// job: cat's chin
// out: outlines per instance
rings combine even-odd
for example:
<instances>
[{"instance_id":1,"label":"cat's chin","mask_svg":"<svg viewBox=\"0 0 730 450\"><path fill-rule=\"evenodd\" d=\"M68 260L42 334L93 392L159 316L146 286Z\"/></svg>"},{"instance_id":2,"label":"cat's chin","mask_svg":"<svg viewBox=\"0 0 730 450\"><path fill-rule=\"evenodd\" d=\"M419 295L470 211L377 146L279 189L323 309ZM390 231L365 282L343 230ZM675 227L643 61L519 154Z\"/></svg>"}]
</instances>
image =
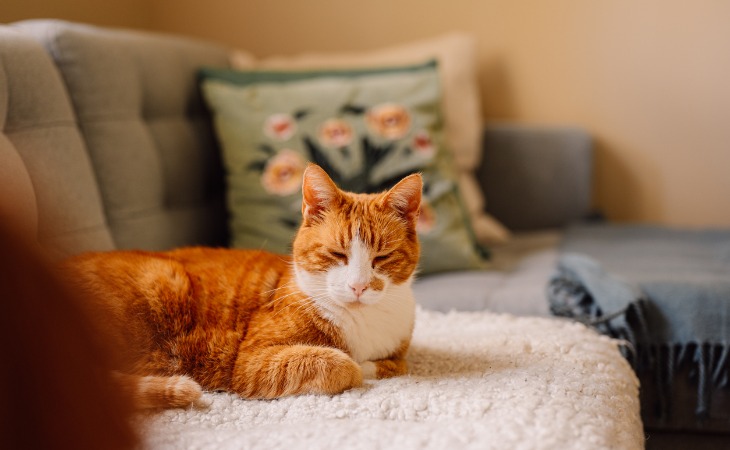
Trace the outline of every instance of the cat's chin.
<instances>
[{"instance_id":1,"label":"cat's chin","mask_svg":"<svg viewBox=\"0 0 730 450\"><path fill-rule=\"evenodd\" d=\"M354 310L358 310L368 306L368 305L358 300L350 302L344 303L344 305L347 309Z\"/></svg>"},{"instance_id":2,"label":"cat's chin","mask_svg":"<svg viewBox=\"0 0 730 450\"><path fill-rule=\"evenodd\" d=\"M337 302L339 305L347 307L368 306L378 303L382 297L382 292L376 291L368 290L358 297L353 293L351 289L347 288L345 283L338 281L334 283L328 283L327 291L331 299Z\"/></svg>"},{"instance_id":3,"label":"cat's chin","mask_svg":"<svg viewBox=\"0 0 730 450\"><path fill-rule=\"evenodd\" d=\"M371 306L379 302L379 297L367 298L361 298L359 299L355 298L347 297L336 300L338 304L347 309L352 310L356 310Z\"/></svg>"}]
</instances>

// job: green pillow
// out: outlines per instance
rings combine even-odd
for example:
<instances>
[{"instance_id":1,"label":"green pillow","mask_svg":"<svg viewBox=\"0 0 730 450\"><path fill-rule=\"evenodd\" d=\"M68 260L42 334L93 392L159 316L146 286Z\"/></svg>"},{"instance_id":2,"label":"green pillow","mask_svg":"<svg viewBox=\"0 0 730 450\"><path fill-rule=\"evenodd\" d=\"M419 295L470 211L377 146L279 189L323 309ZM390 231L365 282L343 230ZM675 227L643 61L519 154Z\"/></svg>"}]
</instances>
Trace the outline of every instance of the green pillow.
<instances>
[{"instance_id":1,"label":"green pillow","mask_svg":"<svg viewBox=\"0 0 730 450\"><path fill-rule=\"evenodd\" d=\"M455 170L450 153L444 148L439 83L435 61L420 66L350 71L270 72L205 69L201 72L202 93L212 113L227 175L227 200L231 221L232 247L266 249L274 252L289 253L292 240L301 219L301 175L308 161L319 164L343 190L364 193L380 192L410 173L421 172L424 180L424 199L418 227L422 251L419 273L484 268L483 252L474 239L457 187Z\"/></svg>"}]
</instances>

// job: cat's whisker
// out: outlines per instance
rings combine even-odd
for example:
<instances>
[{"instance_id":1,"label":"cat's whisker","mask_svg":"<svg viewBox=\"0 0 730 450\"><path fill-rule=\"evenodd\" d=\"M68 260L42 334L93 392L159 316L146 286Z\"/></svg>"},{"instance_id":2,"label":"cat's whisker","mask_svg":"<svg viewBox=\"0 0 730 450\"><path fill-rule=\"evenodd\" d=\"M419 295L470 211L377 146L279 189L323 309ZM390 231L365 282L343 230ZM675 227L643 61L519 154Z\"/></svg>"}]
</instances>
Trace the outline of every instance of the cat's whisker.
<instances>
[{"instance_id":1,"label":"cat's whisker","mask_svg":"<svg viewBox=\"0 0 730 450\"><path fill-rule=\"evenodd\" d=\"M313 296L308 296L299 291L296 291L274 299L269 303L274 303L281 302L293 296L300 295L301 297L289 301L290 305L308 301L310 300L314 300L325 297L327 295L326 292Z\"/></svg>"},{"instance_id":2,"label":"cat's whisker","mask_svg":"<svg viewBox=\"0 0 730 450\"><path fill-rule=\"evenodd\" d=\"M305 297L296 300L292 303L297 303L309 300L315 301L323 299L329 296L328 292L326 288L316 288L315 291L319 291L317 295L313 296ZM301 295L301 292L296 291L280 297L274 298L266 304L274 306L278 303L282 302L288 298L295 295ZM286 305L287 307L291 305Z\"/></svg>"},{"instance_id":3,"label":"cat's whisker","mask_svg":"<svg viewBox=\"0 0 730 450\"><path fill-rule=\"evenodd\" d=\"M270 303L275 303L291 296L299 295L303 294L297 289L294 289L293 291L285 295L277 297L275 296L268 302Z\"/></svg>"},{"instance_id":4,"label":"cat's whisker","mask_svg":"<svg viewBox=\"0 0 730 450\"><path fill-rule=\"evenodd\" d=\"M302 303L298 305L298 306L293 312L297 314L308 313L312 311L316 311L316 306L313 302L311 303Z\"/></svg>"},{"instance_id":5,"label":"cat's whisker","mask_svg":"<svg viewBox=\"0 0 730 450\"><path fill-rule=\"evenodd\" d=\"M293 280L289 282L270 290L261 292L262 295L270 294L286 288L291 287L296 285L296 282L297 281Z\"/></svg>"},{"instance_id":6,"label":"cat's whisker","mask_svg":"<svg viewBox=\"0 0 730 450\"><path fill-rule=\"evenodd\" d=\"M312 310L316 309L316 302L315 304L316 297L304 297L295 301L281 307L281 309L272 317L274 318L278 317L281 313L285 311L296 314L303 312L309 312L311 307ZM291 307L295 307L294 311L288 311Z\"/></svg>"}]
</instances>

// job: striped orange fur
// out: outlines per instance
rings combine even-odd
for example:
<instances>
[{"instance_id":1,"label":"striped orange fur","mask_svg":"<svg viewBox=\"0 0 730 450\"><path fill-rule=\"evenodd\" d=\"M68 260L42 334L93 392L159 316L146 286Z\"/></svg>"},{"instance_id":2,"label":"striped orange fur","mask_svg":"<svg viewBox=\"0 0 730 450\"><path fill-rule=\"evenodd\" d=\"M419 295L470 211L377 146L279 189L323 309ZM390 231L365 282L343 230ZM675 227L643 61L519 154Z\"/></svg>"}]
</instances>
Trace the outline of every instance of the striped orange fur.
<instances>
[{"instance_id":1,"label":"striped orange fur","mask_svg":"<svg viewBox=\"0 0 730 450\"><path fill-rule=\"evenodd\" d=\"M362 385L364 376L384 378L406 373L405 357L412 333L415 305L410 286L420 253L415 227L420 205L422 181L419 174L408 176L390 190L380 194L353 194L339 190L320 167L311 164L305 171L303 185L303 222L294 240L292 257L260 251L188 247L166 252L122 251L83 254L67 260L63 266L73 283L93 303L99 328L121 353L118 381L140 408L179 407L199 402L202 390L234 392L245 398L271 398L308 393L334 394Z\"/></svg>"}]
</instances>

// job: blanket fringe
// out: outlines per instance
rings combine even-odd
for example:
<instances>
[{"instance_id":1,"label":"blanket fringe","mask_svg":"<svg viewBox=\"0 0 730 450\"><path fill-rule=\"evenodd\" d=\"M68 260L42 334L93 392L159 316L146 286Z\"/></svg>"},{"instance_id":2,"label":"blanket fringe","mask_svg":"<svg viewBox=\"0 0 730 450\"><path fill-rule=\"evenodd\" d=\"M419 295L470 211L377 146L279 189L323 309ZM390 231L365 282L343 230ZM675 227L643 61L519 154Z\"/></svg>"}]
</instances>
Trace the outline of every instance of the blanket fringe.
<instances>
[{"instance_id":1,"label":"blanket fringe","mask_svg":"<svg viewBox=\"0 0 730 450\"><path fill-rule=\"evenodd\" d=\"M601 333L631 343L620 347L621 352L638 374L647 373L654 377L658 395L654 416L661 420L668 420L672 413L671 394L675 381L675 375L681 367L689 365L689 382L697 385L697 401L695 407L695 415L700 423L708 418L711 404L712 394L716 389L727 388L730 376L730 345L711 344L702 342L683 344L657 344L650 341L646 309L649 303L644 299L631 303L623 310L605 313L594 300L589 292L578 282L563 274L559 274L551 279L547 289L551 312L556 316L567 317L592 327Z\"/></svg>"}]
</instances>

